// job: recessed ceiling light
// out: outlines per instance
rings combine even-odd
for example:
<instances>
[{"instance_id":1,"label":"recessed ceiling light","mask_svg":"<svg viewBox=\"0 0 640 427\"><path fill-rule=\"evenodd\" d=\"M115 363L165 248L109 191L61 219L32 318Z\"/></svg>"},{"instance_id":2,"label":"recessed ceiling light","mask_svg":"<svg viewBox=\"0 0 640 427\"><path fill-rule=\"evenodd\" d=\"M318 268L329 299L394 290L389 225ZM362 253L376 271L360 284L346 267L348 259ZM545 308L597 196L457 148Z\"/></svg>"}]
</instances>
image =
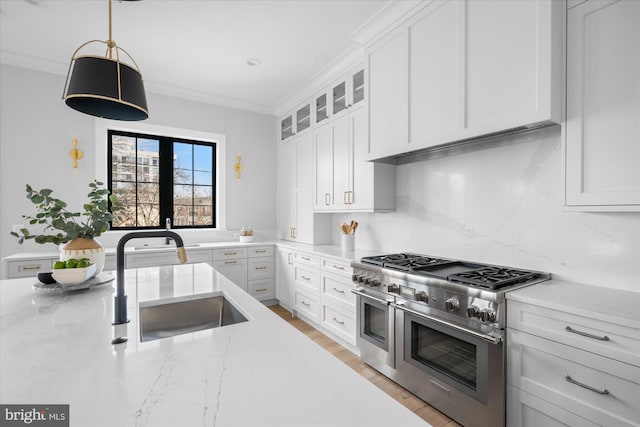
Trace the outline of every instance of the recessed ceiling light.
<instances>
[{"instance_id":1,"label":"recessed ceiling light","mask_svg":"<svg viewBox=\"0 0 640 427\"><path fill-rule=\"evenodd\" d=\"M250 58L245 62L250 66L259 66L261 63L262 62L258 59L254 58Z\"/></svg>"}]
</instances>

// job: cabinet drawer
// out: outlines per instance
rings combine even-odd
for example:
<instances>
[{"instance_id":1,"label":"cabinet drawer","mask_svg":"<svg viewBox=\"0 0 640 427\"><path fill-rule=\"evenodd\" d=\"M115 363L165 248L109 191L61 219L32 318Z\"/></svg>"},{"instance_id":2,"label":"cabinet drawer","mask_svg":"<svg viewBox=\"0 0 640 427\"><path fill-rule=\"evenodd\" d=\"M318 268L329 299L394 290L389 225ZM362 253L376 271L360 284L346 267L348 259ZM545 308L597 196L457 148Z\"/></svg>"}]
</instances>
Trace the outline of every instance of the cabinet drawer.
<instances>
[{"instance_id":1,"label":"cabinet drawer","mask_svg":"<svg viewBox=\"0 0 640 427\"><path fill-rule=\"evenodd\" d=\"M38 272L45 271L51 271L53 262L59 259L57 256L53 258L43 258L19 261L13 261L7 262L7 278L36 277Z\"/></svg>"},{"instance_id":2,"label":"cabinet drawer","mask_svg":"<svg viewBox=\"0 0 640 427\"><path fill-rule=\"evenodd\" d=\"M315 267L319 267L320 265L320 257L315 255L304 253L295 253L295 262L301 264Z\"/></svg>"},{"instance_id":3,"label":"cabinet drawer","mask_svg":"<svg viewBox=\"0 0 640 427\"><path fill-rule=\"evenodd\" d=\"M126 255L126 268L137 268L155 266L170 265L181 264L177 254L173 249L169 251L156 251L144 253L131 253ZM187 263L211 262L211 252L208 250L187 250Z\"/></svg>"},{"instance_id":4,"label":"cabinet drawer","mask_svg":"<svg viewBox=\"0 0 640 427\"><path fill-rule=\"evenodd\" d=\"M346 304L351 307L355 307L356 299L355 295L351 291L354 287L351 281L335 274L323 273L322 276L322 290L324 298L334 299Z\"/></svg>"},{"instance_id":5,"label":"cabinet drawer","mask_svg":"<svg viewBox=\"0 0 640 427\"><path fill-rule=\"evenodd\" d=\"M248 257L252 258L253 257L269 257L273 256L274 252L274 247L272 246L266 246L262 247L253 247L247 248L248 256Z\"/></svg>"},{"instance_id":6,"label":"cabinet drawer","mask_svg":"<svg viewBox=\"0 0 640 427\"><path fill-rule=\"evenodd\" d=\"M257 279L268 278L273 277L273 257L265 257L261 258L248 258L248 280Z\"/></svg>"},{"instance_id":7,"label":"cabinet drawer","mask_svg":"<svg viewBox=\"0 0 640 427\"><path fill-rule=\"evenodd\" d=\"M356 330L355 313L346 314L346 311L342 310L335 306L328 304L324 304L322 307L322 325L354 346L356 342L355 334L356 336Z\"/></svg>"},{"instance_id":8,"label":"cabinet drawer","mask_svg":"<svg viewBox=\"0 0 640 427\"><path fill-rule=\"evenodd\" d=\"M213 260L216 261L220 260L229 259L247 258L247 248L229 247L230 248L213 249Z\"/></svg>"},{"instance_id":9,"label":"cabinet drawer","mask_svg":"<svg viewBox=\"0 0 640 427\"><path fill-rule=\"evenodd\" d=\"M274 298L274 281L271 277L267 279L253 280L248 281L248 293L258 300L264 300Z\"/></svg>"},{"instance_id":10,"label":"cabinet drawer","mask_svg":"<svg viewBox=\"0 0 640 427\"><path fill-rule=\"evenodd\" d=\"M320 311L320 303L316 296L312 296L300 289L299 285L296 285L294 293L294 309L299 312L303 315L316 323L319 323Z\"/></svg>"},{"instance_id":11,"label":"cabinet drawer","mask_svg":"<svg viewBox=\"0 0 640 427\"><path fill-rule=\"evenodd\" d=\"M640 413L637 408L640 391L640 368L565 345L513 330L507 330L508 362L507 382L522 390L557 404L563 408L603 426L630 426L640 424Z\"/></svg>"},{"instance_id":12,"label":"cabinet drawer","mask_svg":"<svg viewBox=\"0 0 640 427\"><path fill-rule=\"evenodd\" d=\"M315 295L319 295L320 288L319 283L319 273L310 269L296 265L294 267L294 279L297 284L299 284L309 292Z\"/></svg>"},{"instance_id":13,"label":"cabinet drawer","mask_svg":"<svg viewBox=\"0 0 640 427\"><path fill-rule=\"evenodd\" d=\"M352 274L352 269L349 261L345 260L341 260L326 258L322 258L322 270L342 275L350 278Z\"/></svg>"},{"instance_id":14,"label":"cabinet drawer","mask_svg":"<svg viewBox=\"0 0 640 427\"><path fill-rule=\"evenodd\" d=\"M591 427L598 427L598 425L561 408L510 385L507 385L507 426L512 427L564 427L568 426Z\"/></svg>"},{"instance_id":15,"label":"cabinet drawer","mask_svg":"<svg viewBox=\"0 0 640 427\"><path fill-rule=\"evenodd\" d=\"M507 320L509 327L541 337L565 344L640 367L640 330L618 324L609 323L599 320L510 300L508 301Z\"/></svg>"}]
</instances>

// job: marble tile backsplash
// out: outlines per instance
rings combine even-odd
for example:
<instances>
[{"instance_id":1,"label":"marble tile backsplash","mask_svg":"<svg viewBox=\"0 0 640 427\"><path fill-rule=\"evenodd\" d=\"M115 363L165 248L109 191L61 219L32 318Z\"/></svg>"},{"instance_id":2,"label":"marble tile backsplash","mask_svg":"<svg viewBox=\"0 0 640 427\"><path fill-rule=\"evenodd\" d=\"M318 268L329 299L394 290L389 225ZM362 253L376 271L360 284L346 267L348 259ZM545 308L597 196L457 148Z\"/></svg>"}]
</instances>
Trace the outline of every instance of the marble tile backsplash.
<instances>
[{"instance_id":1,"label":"marble tile backsplash","mask_svg":"<svg viewBox=\"0 0 640 427\"><path fill-rule=\"evenodd\" d=\"M571 212L563 209L563 185L560 127L535 132L527 137L513 137L514 143L497 146L486 145L462 153L398 166L396 172L396 212L365 214L334 214L334 242L339 240L338 225L353 218L360 223L356 237L356 248L384 252L407 251L551 272L556 279L572 281L640 292L640 213Z\"/></svg>"}]
</instances>

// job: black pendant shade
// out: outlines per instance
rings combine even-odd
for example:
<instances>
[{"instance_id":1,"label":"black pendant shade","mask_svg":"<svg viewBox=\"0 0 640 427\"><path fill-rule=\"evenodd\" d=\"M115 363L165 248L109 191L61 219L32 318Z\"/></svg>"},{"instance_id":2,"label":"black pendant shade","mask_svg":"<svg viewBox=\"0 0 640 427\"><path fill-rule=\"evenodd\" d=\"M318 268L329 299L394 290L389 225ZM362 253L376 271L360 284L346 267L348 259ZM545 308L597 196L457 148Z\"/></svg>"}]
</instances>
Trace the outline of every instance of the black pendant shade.
<instances>
[{"instance_id":1,"label":"black pendant shade","mask_svg":"<svg viewBox=\"0 0 640 427\"><path fill-rule=\"evenodd\" d=\"M107 58L87 56L78 57L73 61L68 79L67 90L64 96L65 102L68 106L78 111L94 116L116 120L131 121L138 121L147 119L149 115L142 77L138 71L121 62Z\"/></svg>"}]
</instances>

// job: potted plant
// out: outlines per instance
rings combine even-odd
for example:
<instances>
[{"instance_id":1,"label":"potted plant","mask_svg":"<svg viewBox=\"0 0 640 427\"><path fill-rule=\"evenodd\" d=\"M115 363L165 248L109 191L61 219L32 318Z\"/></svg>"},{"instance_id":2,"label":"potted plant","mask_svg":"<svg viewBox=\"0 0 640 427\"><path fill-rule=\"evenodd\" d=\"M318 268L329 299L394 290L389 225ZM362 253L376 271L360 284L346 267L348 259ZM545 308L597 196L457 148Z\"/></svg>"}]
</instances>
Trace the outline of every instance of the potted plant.
<instances>
[{"instance_id":1,"label":"potted plant","mask_svg":"<svg viewBox=\"0 0 640 427\"><path fill-rule=\"evenodd\" d=\"M60 259L65 260L73 258L88 258L96 264L96 275L103 270L105 256L103 247L95 238L109 229L113 214L109 210L109 200L114 211L120 208L116 198L105 189L102 182L95 181L89 183L90 191L88 195L89 201L83 205L84 212L72 212L67 209L67 203L52 196L53 191L49 189L34 190L30 185L26 185L26 196L36 207L36 216L22 215L23 219L28 220L30 225L44 225L43 233L33 234L26 228L21 228L18 232L12 231L11 235L18 238L18 243L22 244L26 240L33 240L38 244L52 243L58 245L62 244Z\"/></svg>"}]
</instances>

